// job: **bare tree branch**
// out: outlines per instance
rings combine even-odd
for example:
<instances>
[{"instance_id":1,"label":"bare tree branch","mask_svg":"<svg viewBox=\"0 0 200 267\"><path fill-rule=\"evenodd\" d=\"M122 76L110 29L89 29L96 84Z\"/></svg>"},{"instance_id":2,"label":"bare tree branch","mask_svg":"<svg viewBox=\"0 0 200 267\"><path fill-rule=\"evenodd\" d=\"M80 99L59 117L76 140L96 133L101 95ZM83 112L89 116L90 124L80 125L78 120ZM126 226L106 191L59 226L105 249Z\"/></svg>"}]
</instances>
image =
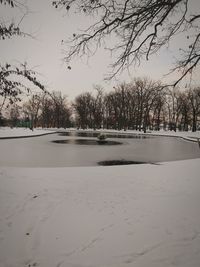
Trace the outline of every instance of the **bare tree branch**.
<instances>
[{"instance_id":1,"label":"bare tree branch","mask_svg":"<svg viewBox=\"0 0 200 267\"><path fill-rule=\"evenodd\" d=\"M64 60L68 63L75 57L84 55L89 56L93 55L97 48L101 46L102 42L106 42L107 38L111 36L115 39L115 44L108 47L115 59L112 64L112 70L111 75L107 78L112 78L125 69L130 67L134 63L139 63L143 58L147 60L162 47L169 44L170 40L174 38L177 33L186 31L193 32L194 38L192 46L196 49L189 49L189 53L185 54L184 62L192 63L190 55L194 50L199 53L199 47L196 43L200 41L198 36L200 31L198 25L195 25L200 17L200 14L190 14L189 4L189 0L128 0L124 1L116 0L58 0L51 3L57 8L65 8L68 10L74 10L81 12L87 16L93 16L95 22L83 32L75 33L72 38L68 39L66 42L68 49ZM189 71L193 71L200 61L193 59L194 63L188 71L186 70L176 82L180 82L187 75ZM184 59L180 59L177 63L177 67ZM182 63L178 66L182 69Z\"/></svg>"}]
</instances>

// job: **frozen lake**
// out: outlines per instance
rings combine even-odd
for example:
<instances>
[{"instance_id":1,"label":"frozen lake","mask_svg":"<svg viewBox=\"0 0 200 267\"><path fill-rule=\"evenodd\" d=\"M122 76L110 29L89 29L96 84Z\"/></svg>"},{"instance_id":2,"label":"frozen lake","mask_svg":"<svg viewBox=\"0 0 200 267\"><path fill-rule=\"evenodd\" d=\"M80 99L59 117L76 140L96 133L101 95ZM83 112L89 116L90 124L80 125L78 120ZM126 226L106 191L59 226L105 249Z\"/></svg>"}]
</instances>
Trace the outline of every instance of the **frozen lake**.
<instances>
[{"instance_id":1,"label":"frozen lake","mask_svg":"<svg viewBox=\"0 0 200 267\"><path fill-rule=\"evenodd\" d=\"M107 140L111 142L111 145L101 145L95 144L96 137L91 134L81 134L81 136L56 134L46 135L46 136L15 139L10 139L0 140L0 166L23 167L54 167L77 166L97 166L100 161L120 160L137 161L155 163L157 162L178 160L196 158L200 157L200 149L197 143L186 141L180 138L170 137L157 137L149 136L145 137L131 136L124 137L124 136L115 135L108 136ZM112 142L117 142L122 144L113 145ZM90 140L90 144L87 144L87 140ZM59 143L63 141L66 143Z\"/></svg>"}]
</instances>

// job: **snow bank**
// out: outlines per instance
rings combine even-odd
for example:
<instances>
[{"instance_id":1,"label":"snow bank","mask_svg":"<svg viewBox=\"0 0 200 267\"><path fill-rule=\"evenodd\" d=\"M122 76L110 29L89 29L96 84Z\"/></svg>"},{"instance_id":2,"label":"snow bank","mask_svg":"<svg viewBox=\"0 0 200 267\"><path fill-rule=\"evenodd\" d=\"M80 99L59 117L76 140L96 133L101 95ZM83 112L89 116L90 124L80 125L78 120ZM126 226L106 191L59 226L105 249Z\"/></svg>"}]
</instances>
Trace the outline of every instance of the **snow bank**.
<instances>
[{"instance_id":1,"label":"snow bank","mask_svg":"<svg viewBox=\"0 0 200 267\"><path fill-rule=\"evenodd\" d=\"M199 169L200 159L163 163L159 165L148 165L105 167L94 167L42 169L0 168L0 267L7 267L107 267L167 267L172 266L189 267L200 267L200 214L199 210L200 196L200 188Z\"/></svg>"},{"instance_id":2,"label":"snow bank","mask_svg":"<svg viewBox=\"0 0 200 267\"><path fill-rule=\"evenodd\" d=\"M59 128L44 129L40 128L35 128L33 131L28 128L12 128L12 129L8 127L0 127L0 138L19 137L35 136L58 132L60 131L62 132L67 131L76 132L74 131L83 132L93 132L95 131L90 129L82 130L78 130L74 128L63 129ZM166 131L160 130L162 131L147 131L146 135L170 136L175 137L181 137L188 140L193 141L197 141L200 137L200 131L194 132L184 132L176 131L178 132L170 131ZM113 133L126 135L129 134L135 134L139 135L140 134L145 134L142 132L131 130L124 131L124 130L119 131L115 130L110 130L102 129L100 130L95 130L98 132Z\"/></svg>"},{"instance_id":3,"label":"snow bank","mask_svg":"<svg viewBox=\"0 0 200 267\"><path fill-rule=\"evenodd\" d=\"M39 129L34 129L33 131L28 128L14 128L4 127L0 127L0 139L8 138L25 137L38 136L47 134L52 133L57 131L53 129L43 129L37 128Z\"/></svg>"}]
</instances>

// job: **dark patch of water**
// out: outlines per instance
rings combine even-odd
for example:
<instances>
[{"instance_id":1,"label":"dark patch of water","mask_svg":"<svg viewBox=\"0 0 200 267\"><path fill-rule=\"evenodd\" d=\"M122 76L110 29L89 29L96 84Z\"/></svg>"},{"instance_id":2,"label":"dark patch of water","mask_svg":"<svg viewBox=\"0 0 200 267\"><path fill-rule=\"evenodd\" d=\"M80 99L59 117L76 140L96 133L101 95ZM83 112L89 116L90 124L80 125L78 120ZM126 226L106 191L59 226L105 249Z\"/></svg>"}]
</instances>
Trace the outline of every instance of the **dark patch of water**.
<instances>
[{"instance_id":1,"label":"dark patch of water","mask_svg":"<svg viewBox=\"0 0 200 267\"><path fill-rule=\"evenodd\" d=\"M98 145L103 146L103 145L107 146L114 145L119 145L123 144L120 142L109 140L103 140L103 141L92 139L69 139L65 140L53 140L52 142L60 144L67 144L84 145Z\"/></svg>"},{"instance_id":2,"label":"dark patch of water","mask_svg":"<svg viewBox=\"0 0 200 267\"><path fill-rule=\"evenodd\" d=\"M105 133L106 137L109 138L126 138L141 139L154 138L153 136L138 134L117 134ZM62 132L58 134L61 136L70 136L87 137L98 137L100 133L96 132L92 133L94 132Z\"/></svg>"},{"instance_id":3,"label":"dark patch of water","mask_svg":"<svg viewBox=\"0 0 200 267\"><path fill-rule=\"evenodd\" d=\"M124 165L139 164L144 164L148 162L135 161L127 160L108 160L106 161L102 161L98 162L98 165L105 166L109 166L120 165Z\"/></svg>"}]
</instances>

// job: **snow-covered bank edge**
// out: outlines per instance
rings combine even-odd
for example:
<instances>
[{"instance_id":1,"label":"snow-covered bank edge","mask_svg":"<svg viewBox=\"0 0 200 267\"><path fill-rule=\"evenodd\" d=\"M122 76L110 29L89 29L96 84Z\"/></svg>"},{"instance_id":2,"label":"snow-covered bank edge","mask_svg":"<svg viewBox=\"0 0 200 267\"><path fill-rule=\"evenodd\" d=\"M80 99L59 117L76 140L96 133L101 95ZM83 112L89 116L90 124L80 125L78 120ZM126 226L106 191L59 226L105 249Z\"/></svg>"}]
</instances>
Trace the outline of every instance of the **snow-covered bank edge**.
<instances>
[{"instance_id":1,"label":"snow-covered bank edge","mask_svg":"<svg viewBox=\"0 0 200 267\"><path fill-rule=\"evenodd\" d=\"M159 136L172 137L181 138L185 140L195 142L199 142L200 140L200 131L194 132L185 132L177 131L179 132L169 131L147 131L146 133L133 130L125 130L127 131L121 130L115 130L99 129L95 130L89 129L78 129L71 128L67 129L57 129L57 132L77 132L84 133L86 132L91 133L95 133L114 134L122 135L124 136L133 134L132 135L151 136L156 136L161 137Z\"/></svg>"},{"instance_id":2,"label":"snow-covered bank edge","mask_svg":"<svg viewBox=\"0 0 200 267\"><path fill-rule=\"evenodd\" d=\"M173 162L169 162L158 165L136 165L107 167L51 168L0 168L0 182L1 186L0 197L0 267L73 267L77 266L82 267L167 267L171 266L186 267L199 267L200 259L200 215L199 211L200 191L200 184L199 173L200 159Z\"/></svg>"},{"instance_id":3,"label":"snow-covered bank edge","mask_svg":"<svg viewBox=\"0 0 200 267\"><path fill-rule=\"evenodd\" d=\"M33 131L29 129L25 128L7 128L0 127L0 139L11 139L22 138L37 137L52 134L56 133L58 131L55 129L34 129Z\"/></svg>"},{"instance_id":4,"label":"snow-covered bank edge","mask_svg":"<svg viewBox=\"0 0 200 267\"><path fill-rule=\"evenodd\" d=\"M152 136L156 136L160 137L161 136L172 137L181 138L188 141L196 142L200 142L200 131L194 132L185 132L159 131L149 131L145 133L137 131L131 130L125 130L127 131L121 130L122 131L117 130L97 129L98 130L87 129L83 130L81 129L69 128L65 129L59 128L52 128L48 129L36 128L33 131L29 129L25 128L13 128L13 129L6 127L0 127L0 139L6 139L21 138L34 137L51 134L65 132L80 132L86 133L84 132L93 133L104 133L110 135L108 134L129 135L133 135Z\"/></svg>"}]
</instances>

